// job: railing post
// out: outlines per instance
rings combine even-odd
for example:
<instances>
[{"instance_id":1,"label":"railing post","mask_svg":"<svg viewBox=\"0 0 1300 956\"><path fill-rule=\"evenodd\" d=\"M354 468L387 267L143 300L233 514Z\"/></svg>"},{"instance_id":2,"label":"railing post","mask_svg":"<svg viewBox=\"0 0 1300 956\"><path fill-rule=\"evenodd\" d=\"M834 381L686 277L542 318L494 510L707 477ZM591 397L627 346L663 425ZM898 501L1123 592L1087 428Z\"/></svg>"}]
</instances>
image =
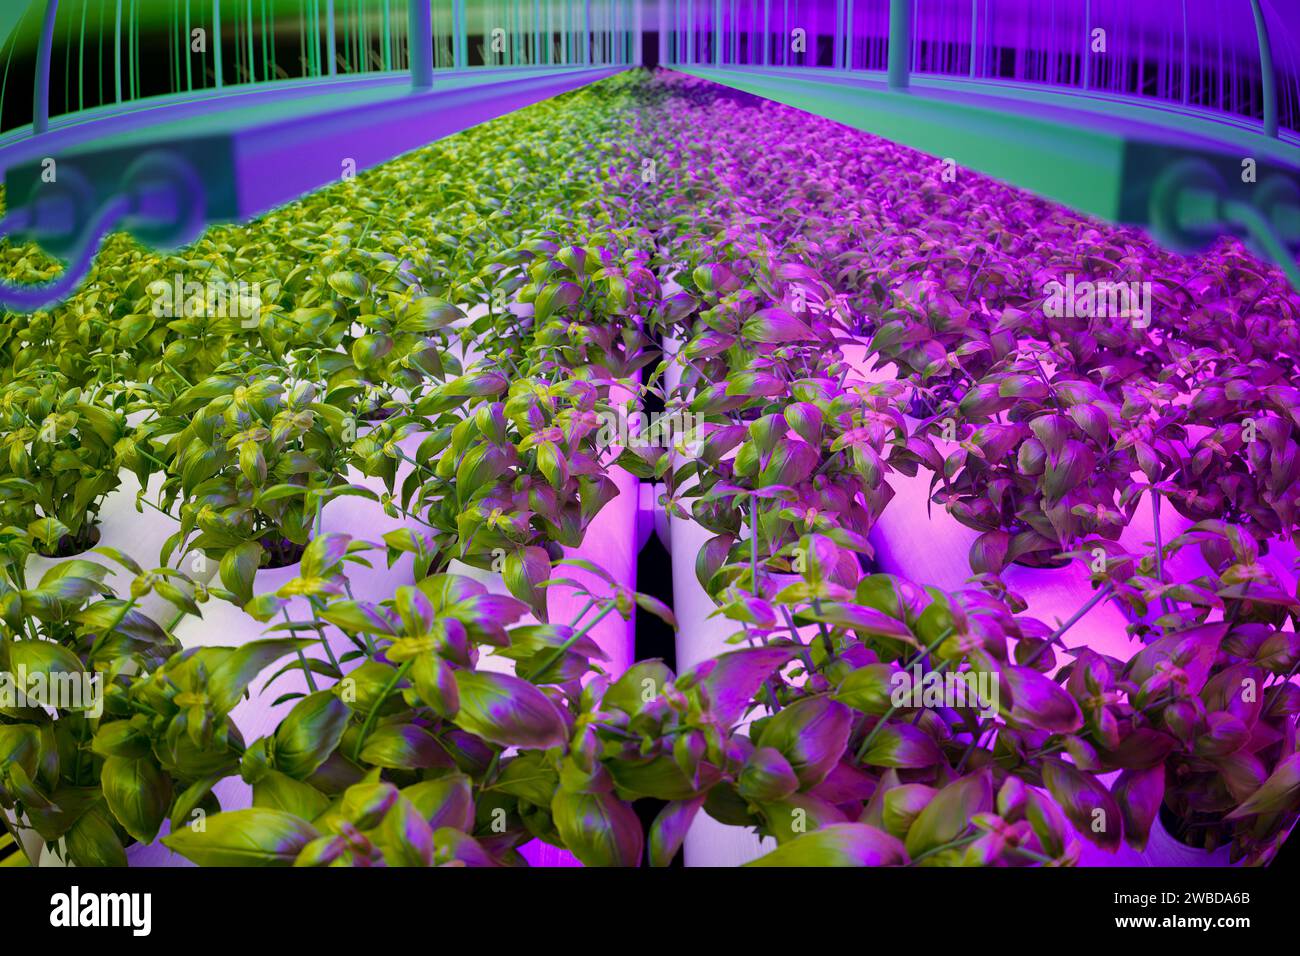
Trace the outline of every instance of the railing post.
<instances>
[{"instance_id":1,"label":"railing post","mask_svg":"<svg viewBox=\"0 0 1300 956\"><path fill-rule=\"evenodd\" d=\"M722 0L715 0L714 6L713 29L713 58L715 67L720 68L723 64L722 44L723 38L723 9Z\"/></svg>"},{"instance_id":2,"label":"railing post","mask_svg":"<svg viewBox=\"0 0 1300 956\"><path fill-rule=\"evenodd\" d=\"M412 85L414 91L431 89L433 84L432 30L431 0L410 0L409 4L408 23ZM330 0L330 11L332 20L333 0Z\"/></svg>"},{"instance_id":3,"label":"railing post","mask_svg":"<svg viewBox=\"0 0 1300 956\"><path fill-rule=\"evenodd\" d=\"M972 79L976 78L977 74L977 49L978 27L978 18L979 0L971 0L972 13L971 20L971 43L969 71Z\"/></svg>"},{"instance_id":4,"label":"railing post","mask_svg":"<svg viewBox=\"0 0 1300 956\"><path fill-rule=\"evenodd\" d=\"M391 28L391 17L389 0L385 0L382 12L382 35L383 39L382 58L383 71L387 72L392 69Z\"/></svg>"},{"instance_id":5,"label":"railing post","mask_svg":"<svg viewBox=\"0 0 1300 956\"><path fill-rule=\"evenodd\" d=\"M1089 89L1091 81L1091 5L1090 0L1085 0L1084 11L1084 45L1082 55L1081 86L1085 90Z\"/></svg>"},{"instance_id":6,"label":"railing post","mask_svg":"<svg viewBox=\"0 0 1300 956\"><path fill-rule=\"evenodd\" d=\"M844 22L843 57L843 68L847 71L851 71L853 67L854 10L854 0L847 0Z\"/></svg>"},{"instance_id":7,"label":"railing post","mask_svg":"<svg viewBox=\"0 0 1300 956\"><path fill-rule=\"evenodd\" d=\"M582 46L582 63L587 66L592 66L593 40L591 33L591 13L590 0L584 0L583 5Z\"/></svg>"},{"instance_id":8,"label":"railing post","mask_svg":"<svg viewBox=\"0 0 1300 956\"><path fill-rule=\"evenodd\" d=\"M687 0L686 17L685 25L687 46L687 64L694 66L697 62L696 50L697 38L695 27L694 0Z\"/></svg>"},{"instance_id":9,"label":"railing post","mask_svg":"<svg viewBox=\"0 0 1300 956\"><path fill-rule=\"evenodd\" d=\"M842 29L844 0L835 0L834 13L834 21L832 33L832 69L838 70L842 68Z\"/></svg>"},{"instance_id":10,"label":"railing post","mask_svg":"<svg viewBox=\"0 0 1300 956\"><path fill-rule=\"evenodd\" d=\"M891 90L905 91L910 85L910 64L912 44L912 0L890 0L890 8L888 50L888 85Z\"/></svg>"},{"instance_id":11,"label":"railing post","mask_svg":"<svg viewBox=\"0 0 1300 956\"><path fill-rule=\"evenodd\" d=\"M1191 83L1190 70L1191 66L1189 24L1187 8L1187 0L1182 0L1183 50L1182 100L1185 105L1190 104L1190 97Z\"/></svg>"},{"instance_id":12,"label":"railing post","mask_svg":"<svg viewBox=\"0 0 1300 956\"><path fill-rule=\"evenodd\" d=\"M732 20L731 47L732 66L740 66L740 40L741 36L740 23L740 10L738 10L736 0L732 0Z\"/></svg>"},{"instance_id":13,"label":"railing post","mask_svg":"<svg viewBox=\"0 0 1300 956\"><path fill-rule=\"evenodd\" d=\"M452 28L453 68L457 70L466 69L466 48L465 48L467 29L465 11L465 0L452 0Z\"/></svg>"},{"instance_id":14,"label":"railing post","mask_svg":"<svg viewBox=\"0 0 1300 956\"><path fill-rule=\"evenodd\" d=\"M222 59L223 61L222 36L220 9L221 0L213 0L213 46L215 87L220 90L224 85ZM118 48L120 57L120 24L121 0L118 0ZM121 99L120 84L121 80L120 67L117 69L118 99L119 103Z\"/></svg>"},{"instance_id":15,"label":"railing post","mask_svg":"<svg viewBox=\"0 0 1300 956\"><path fill-rule=\"evenodd\" d=\"M53 37L58 5L57 0L46 0L46 5L37 60L34 92L33 135L39 135L48 131L49 121L49 98Z\"/></svg>"},{"instance_id":16,"label":"railing post","mask_svg":"<svg viewBox=\"0 0 1300 956\"><path fill-rule=\"evenodd\" d=\"M643 65L644 33L644 12L641 3L636 0L632 0L632 12L634 24L634 35L632 39L633 47L633 54L632 61L634 65L639 67Z\"/></svg>"},{"instance_id":17,"label":"railing post","mask_svg":"<svg viewBox=\"0 0 1300 956\"><path fill-rule=\"evenodd\" d=\"M1260 52L1260 61L1262 84L1263 114L1264 135L1275 138L1279 137L1279 123L1276 76L1267 26L1260 0L1250 0L1255 22Z\"/></svg>"},{"instance_id":18,"label":"railing post","mask_svg":"<svg viewBox=\"0 0 1300 956\"><path fill-rule=\"evenodd\" d=\"M328 70L329 75L334 76L337 72L337 49L335 11L334 0L327 0L327 37L329 65Z\"/></svg>"}]
</instances>

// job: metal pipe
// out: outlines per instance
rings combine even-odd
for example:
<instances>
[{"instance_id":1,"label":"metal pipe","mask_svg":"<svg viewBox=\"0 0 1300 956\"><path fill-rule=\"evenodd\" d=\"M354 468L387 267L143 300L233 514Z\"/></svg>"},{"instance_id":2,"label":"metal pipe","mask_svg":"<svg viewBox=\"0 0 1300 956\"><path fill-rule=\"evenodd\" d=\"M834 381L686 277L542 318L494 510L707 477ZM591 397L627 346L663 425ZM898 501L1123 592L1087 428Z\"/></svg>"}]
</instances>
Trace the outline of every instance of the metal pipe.
<instances>
[{"instance_id":1,"label":"metal pipe","mask_svg":"<svg viewBox=\"0 0 1300 956\"><path fill-rule=\"evenodd\" d=\"M686 26L687 54L687 63L692 66L697 64L696 47L697 38L695 27L694 0L687 0Z\"/></svg>"},{"instance_id":2,"label":"metal pipe","mask_svg":"<svg viewBox=\"0 0 1300 956\"><path fill-rule=\"evenodd\" d=\"M410 37L410 55L412 86L414 90L430 90L433 86L432 23L431 0L409 0L408 29ZM329 7L332 21L333 0L330 0Z\"/></svg>"},{"instance_id":3,"label":"metal pipe","mask_svg":"<svg viewBox=\"0 0 1300 956\"><path fill-rule=\"evenodd\" d=\"M584 0L583 7L582 46L581 51L583 64L588 66L592 65L591 13L590 0Z\"/></svg>"},{"instance_id":4,"label":"metal pipe","mask_svg":"<svg viewBox=\"0 0 1300 956\"><path fill-rule=\"evenodd\" d=\"M908 89L910 82L910 59L912 44L912 0L890 0L889 20L888 71L888 85L890 89L900 91Z\"/></svg>"},{"instance_id":5,"label":"metal pipe","mask_svg":"<svg viewBox=\"0 0 1300 956\"><path fill-rule=\"evenodd\" d=\"M392 68L391 27L391 17L389 0L384 0L382 15L382 69L389 72Z\"/></svg>"},{"instance_id":6,"label":"metal pipe","mask_svg":"<svg viewBox=\"0 0 1300 956\"><path fill-rule=\"evenodd\" d=\"M846 71L851 71L853 67L854 12L854 0L847 0L844 25L845 32L844 39L843 66Z\"/></svg>"},{"instance_id":7,"label":"metal pipe","mask_svg":"<svg viewBox=\"0 0 1300 956\"><path fill-rule=\"evenodd\" d=\"M971 33L970 61L969 68L970 76L973 80L977 75L977 48L978 26L978 10L979 0L972 0Z\"/></svg>"},{"instance_id":8,"label":"metal pipe","mask_svg":"<svg viewBox=\"0 0 1300 956\"><path fill-rule=\"evenodd\" d=\"M1263 132L1274 139L1279 137L1279 123L1276 76L1268 30L1260 0L1250 0L1255 23L1260 51L1260 62L1262 85L1263 115Z\"/></svg>"},{"instance_id":9,"label":"metal pipe","mask_svg":"<svg viewBox=\"0 0 1300 956\"><path fill-rule=\"evenodd\" d=\"M224 85L223 74L223 66L222 35L220 13L220 0L213 0L213 44L215 87L220 90ZM121 2L118 0L118 12L119 16L118 31L119 57L120 55L120 18ZM121 102L120 81L120 68L119 66L117 79L118 85L118 101Z\"/></svg>"},{"instance_id":10,"label":"metal pipe","mask_svg":"<svg viewBox=\"0 0 1300 956\"><path fill-rule=\"evenodd\" d=\"M327 38L328 60L328 72L331 76L336 75L337 70L336 57L336 30L334 0L327 0Z\"/></svg>"},{"instance_id":11,"label":"metal pipe","mask_svg":"<svg viewBox=\"0 0 1300 956\"><path fill-rule=\"evenodd\" d=\"M466 32L464 0L452 0L452 37L453 69L459 70L465 68L465 51L463 43Z\"/></svg>"},{"instance_id":12,"label":"metal pipe","mask_svg":"<svg viewBox=\"0 0 1300 956\"><path fill-rule=\"evenodd\" d=\"M48 131L49 121L49 98L53 37L58 5L57 0L47 0L37 58L34 97L33 129L34 135L39 135Z\"/></svg>"},{"instance_id":13,"label":"metal pipe","mask_svg":"<svg viewBox=\"0 0 1300 956\"><path fill-rule=\"evenodd\" d=\"M723 66L722 45L723 13L722 0L715 0L714 5L713 28L712 32L713 36L713 59L715 67Z\"/></svg>"},{"instance_id":14,"label":"metal pipe","mask_svg":"<svg viewBox=\"0 0 1300 956\"><path fill-rule=\"evenodd\" d=\"M248 17L247 50L248 56L248 83L256 83L254 66L255 56L255 24L253 13L252 0L247 0L246 8ZM267 66L264 62L264 71Z\"/></svg>"},{"instance_id":15,"label":"metal pipe","mask_svg":"<svg viewBox=\"0 0 1300 956\"><path fill-rule=\"evenodd\" d=\"M1183 48L1182 99L1184 104L1190 104L1191 72L1190 39L1187 5L1187 0L1182 0Z\"/></svg>"},{"instance_id":16,"label":"metal pipe","mask_svg":"<svg viewBox=\"0 0 1300 956\"><path fill-rule=\"evenodd\" d=\"M1091 5L1090 0L1085 0L1084 12L1085 22L1085 28L1084 32L1085 42L1082 57L1082 68L1081 85L1084 90L1089 89L1091 78Z\"/></svg>"},{"instance_id":17,"label":"metal pipe","mask_svg":"<svg viewBox=\"0 0 1300 956\"><path fill-rule=\"evenodd\" d=\"M843 15L844 0L835 0L834 13L834 20L832 32L832 69L842 69L842 35L841 31Z\"/></svg>"}]
</instances>

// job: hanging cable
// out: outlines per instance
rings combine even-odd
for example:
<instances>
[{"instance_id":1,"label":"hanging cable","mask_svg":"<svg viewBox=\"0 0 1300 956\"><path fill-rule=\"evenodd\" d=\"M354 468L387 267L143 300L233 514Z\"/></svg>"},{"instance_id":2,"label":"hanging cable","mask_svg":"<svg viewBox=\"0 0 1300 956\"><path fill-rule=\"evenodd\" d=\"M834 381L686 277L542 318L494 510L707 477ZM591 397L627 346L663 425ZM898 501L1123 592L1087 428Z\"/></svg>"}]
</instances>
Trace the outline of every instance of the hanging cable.
<instances>
[{"instance_id":1,"label":"hanging cable","mask_svg":"<svg viewBox=\"0 0 1300 956\"><path fill-rule=\"evenodd\" d=\"M1229 197L1227 182L1215 167L1205 160L1188 158L1172 164L1157 177L1151 195L1149 212L1152 231L1160 242L1179 252L1190 253L1206 248L1218 237L1227 234L1243 237L1281 269L1294 289L1300 292L1300 272L1294 249L1300 234L1300 191L1287 178L1263 185L1250 203Z\"/></svg>"},{"instance_id":2,"label":"hanging cable","mask_svg":"<svg viewBox=\"0 0 1300 956\"><path fill-rule=\"evenodd\" d=\"M89 273L98 249L109 234L120 226L156 248L176 248L198 237L204 227L205 195L202 181L188 161L170 151L154 151L138 157L123 174L119 190L96 207L94 187L71 166L62 165L54 182L38 184L26 205L8 212L0 222L0 238L39 242L46 251L68 261L62 276L43 285L19 286L0 281L0 307L17 312L32 312L67 300Z\"/></svg>"},{"instance_id":3,"label":"hanging cable","mask_svg":"<svg viewBox=\"0 0 1300 956\"><path fill-rule=\"evenodd\" d=\"M31 312L56 304L70 296L87 275L100 244L130 211L131 203L127 197L122 196L108 202L94 222L84 233L76 252L59 278L45 285L29 286L14 286L0 281L0 304L10 311ZM25 226L12 224L8 216L0 224L0 236L15 231L25 231ZM23 210L19 215L19 222L30 220Z\"/></svg>"},{"instance_id":4,"label":"hanging cable","mask_svg":"<svg viewBox=\"0 0 1300 956\"><path fill-rule=\"evenodd\" d=\"M1246 233L1260 249L1282 269L1294 289L1300 292L1300 269L1297 265L1294 254L1288 249L1269 218L1262 211L1251 204L1228 200L1221 204L1222 214L1226 223Z\"/></svg>"}]
</instances>

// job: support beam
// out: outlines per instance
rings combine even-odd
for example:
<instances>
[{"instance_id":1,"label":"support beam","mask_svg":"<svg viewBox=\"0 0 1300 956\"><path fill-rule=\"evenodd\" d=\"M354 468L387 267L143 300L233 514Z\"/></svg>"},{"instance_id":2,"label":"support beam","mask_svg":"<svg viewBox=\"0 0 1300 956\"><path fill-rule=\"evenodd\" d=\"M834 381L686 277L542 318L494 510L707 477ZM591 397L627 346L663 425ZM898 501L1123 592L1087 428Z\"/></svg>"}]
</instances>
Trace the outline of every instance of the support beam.
<instances>
[{"instance_id":1,"label":"support beam","mask_svg":"<svg viewBox=\"0 0 1300 956\"><path fill-rule=\"evenodd\" d=\"M452 0L452 29L453 69L462 70L467 67L466 55L467 31L465 0Z\"/></svg>"},{"instance_id":2,"label":"support beam","mask_svg":"<svg viewBox=\"0 0 1300 956\"><path fill-rule=\"evenodd\" d=\"M977 51L979 7L979 0L971 0L971 38L969 72L972 79L976 78L977 74Z\"/></svg>"},{"instance_id":3,"label":"support beam","mask_svg":"<svg viewBox=\"0 0 1300 956\"><path fill-rule=\"evenodd\" d=\"M327 0L327 32L328 72L333 77L337 72L337 42L334 0Z\"/></svg>"},{"instance_id":4,"label":"support beam","mask_svg":"<svg viewBox=\"0 0 1300 956\"><path fill-rule=\"evenodd\" d=\"M592 58L593 38L591 32L591 9L590 0L583 0L583 19L581 31L581 43L582 63L589 66L593 63Z\"/></svg>"},{"instance_id":5,"label":"support beam","mask_svg":"<svg viewBox=\"0 0 1300 956\"><path fill-rule=\"evenodd\" d=\"M390 0L384 0L382 15L382 67L385 72L392 70L392 46Z\"/></svg>"},{"instance_id":6,"label":"support beam","mask_svg":"<svg viewBox=\"0 0 1300 956\"><path fill-rule=\"evenodd\" d=\"M910 84L910 67L913 35L912 10L912 0L890 0L888 47L888 85L891 90L902 91L907 90Z\"/></svg>"},{"instance_id":7,"label":"support beam","mask_svg":"<svg viewBox=\"0 0 1300 956\"><path fill-rule=\"evenodd\" d=\"M222 30L220 12L220 0L213 0L213 46L215 86L220 89L224 87L223 73L223 63ZM118 47L120 59L120 26L121 0L118 0ZM120 86L121 76L120 65L117 69L118 101L121 102L121 91Z\"/></svg>"},{"instance_id":8,"label":"support beam","mask_svg":"<svg viewBox=\"0 0 1300 956\"><path fill-rule=\"evenodd\" d=\"M569 65L570 59L570 32L571 0L560 0L560 65Z\"/></svg>"},{"instance_id":9,"label":"support beam","mask_svg":"<svg viewBox=\"0 0 1300 956\"><path fill-rule=\"evenodd\" d=\"M1182 102L1186 105L1190 104L1191 76L1191 61L1189 24L1187 6L1187 0L1182 0L1183 51L1182 90Z\"/></svg>"},{"instance_id":10,"label":"support beam","mask_svg":"<svg viewBox=\"0 0 1300 956\"><path fill-rule=\"evenodd\" d=\"M696 49L696 37L694 7L694 0L687 0L685 25L686 33L686 48L687 52L686 61L689 65L697 64Z\"/></svg>"},{"instance_id":11,"label":"support beam","mask_svg":"<svg viewBox=\"0 0 1300 956\"><path fill-rule=\"evenodd\" d=\"M1279 121L1276 72L1275 72L1270 39L1265 18L1260 0L1250 0L1256 28L1259 46L1262 83L1263 117L1264 134L1275 139L1279 136Z\"/></svg>"},{"instance_id":12,"label":"support beam","mask_svg":"<svg viewBox=\"0 0 1300 956\"><path fill-rule=\"evenodd\" d=\"M408 26L412 83L413 90L420 91L431 89L433 85L432 28L431 0L409 0ZM334 0L330 0L331 15Z\"/></svg>"},{"instance_id":13,"label":"support beam","mask_svg":"<svg viewBox=\"0 0 1300 956\"><path fill-rule=\"evenodd\" d=\"M255 45L256 23L254 17L252 0L247 0L246 8L248 17L247 40L248 70L248 80L251 84L256 82L255 65ZM265 70L268 64L263 64Z\"/></svg>"},{"instance_id":14,"label":"support beam","mask_svg":"<svg viewBox=\"0 0 1300 956\"><path fill-rule=\"evenodd\" d=\"M843 64L845 71L853 70L854 32L854 0L847 0L844 25Z\"/></svg>"},{"instance_id":15,"label":"support beam","mask_svg":"<svg viewBox=\"0 0 1300 956\"><path fill-rule=\"evenodd\" d=\"M719 67L724 63L723 50L723 7L722 0L715 0L714 4L713 31L713 58L715 66Z\"/></svg>"},{"instance_id":16,"label":"support beam","mask_svg":"<svg viewBox=\"0 0 1300 956\"><path fill-rule=\"evenodd\" d=\"M1084 9L1084 31L1082 55L1082 87L1085 91L1090 88L1091 82L1091 0L1085 0Z\"/></svg>"},{"instance_id":17,"label":"support beam","mask_svg":"<svg viewBox=\"0 0 1300 956\"><path fill-rule=\"evenodd\" d=\"M49 122L49 100L53 37L58 5L58 0L46 0L46 5L37 57L34 96L33 131L35 136L48 132Z\"/></svg>"},{"instance_id":18,"label":"support beam","mask_svg":"<svg viewBox=\"0 0 1300 956\"><path fill-rule=\"evenodd\" d=\"M844 11L844 0L835 0L834 13L834 20L832 32L832 69L842 69L842 27Z\"/></svg>"}]
</instances>

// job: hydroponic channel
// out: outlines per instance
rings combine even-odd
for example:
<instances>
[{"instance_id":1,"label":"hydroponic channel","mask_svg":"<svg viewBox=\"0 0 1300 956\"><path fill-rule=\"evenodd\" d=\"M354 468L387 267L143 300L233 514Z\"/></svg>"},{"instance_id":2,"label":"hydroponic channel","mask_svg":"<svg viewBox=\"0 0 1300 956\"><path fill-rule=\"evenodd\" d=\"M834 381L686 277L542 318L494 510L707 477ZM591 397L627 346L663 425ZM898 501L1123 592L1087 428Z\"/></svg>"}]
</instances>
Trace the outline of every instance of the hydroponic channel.
<instances>
[{"instance_id":1,"label":"hydroponic channel","mask_svg":"<svg viewBox=\"0 0 1300 956\"><path fill-rule=\"evenodd\" d=\"M1013 3L1025 31L1013 38L951 3L807 3L776 25L773 3L363 3L325 4L327 19L277 2L180 6L142 3L120 61L87 53L94 3L33 3L0 49L9 64L37 59L31 130L0 91L0 159L6 171L0 382L0 866L102 866L1258 866L1275 860L1300 814L1295 716L1300 712L1300 295L1294 23L1268 7L1218 78L1238 84L1232 100L1181 78L1193 63L1130 42L1168 25L1062 7L1061 36L1102 23L1114 45L1078 58ZM60 72L126 81L127 92L91 101ZM161 70L131 59L141 36L174 44ZM1154 65L1151 88L1132 89L1110 57ZM672 653L650 648L652 617L676 631ZM1265 34L1275 38L1268 60L1240 65ZM1091 118L1037 113L1057 97ZM1004 76L1000 50L1024 55Z\"/></svg>"}]
</instances>

